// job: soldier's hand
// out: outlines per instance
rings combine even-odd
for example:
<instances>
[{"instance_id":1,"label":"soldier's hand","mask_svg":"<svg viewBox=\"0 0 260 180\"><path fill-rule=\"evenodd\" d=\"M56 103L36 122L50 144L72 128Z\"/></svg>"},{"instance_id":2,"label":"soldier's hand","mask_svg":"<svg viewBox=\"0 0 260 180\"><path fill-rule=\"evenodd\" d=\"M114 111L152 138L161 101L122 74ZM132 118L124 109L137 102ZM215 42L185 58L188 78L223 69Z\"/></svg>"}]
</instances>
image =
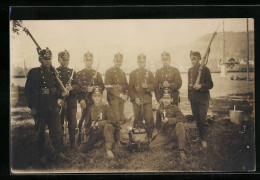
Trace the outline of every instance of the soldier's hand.
<instances>
[{"instance_id":1,"label":"soldier's hand","mask_svg":"<svg viewBox=\"0 0 260 180\"><path fill-rule=\"evenodd\" d=\"M69 86L66 86L66 89L69 91L73 90L73 88L70 84Z\"/></svg>"},{"instance_id":2,"label":"soldier's hand","mask_svg":"<svg viewBox=\"0 0 260 180\"><path fill-rule=\"evenodd\" d=\"M61 96L62 94L62 97L66 97L69 96L69 92L62 92Z\"/></svg>"},{"instance_id":3,"label":"soldier's hand","mask_svg":"<svg viewBox=\"0 0 260 180\"><path fill-rule=\"evenodd\" d=\"M166 116L162 121L162 123L167 123L169 120Z\"/></svg>"},{"instance_id":4,"label":"soldier's hand","mask_svg":"<svg viewBox=\"0 0 260 180\"><path fill-rule=\"evenodd\" d=\"M31 108L31 115L34 116L37 114L37 110L35 108Z\"/></svg>"},{"instance_id":5,"label":"soldier's hand","mask_svg":"<svg viewBox=\"0 0 260 180\"><path fill-rule=\"evenodd\" d=\"M94 91L93 90L93 86L89 86L91 87L87 87L87 91L90 92Z\"/></svg>"},{"instance_id":6,"label":"soldier's hand","mask_svg":"<svg viewBox=\"0 0 260 180\"><path fill-rule=\"evenodd\" d=\"M127 100L127 95L123 95L122 100L125 101Z\"/></svg>"},{"instance_id":7,"label":"soldier's hand","mask_svg":"<svg viewBox=\"0 0 260 180\"><path fill-rule=\"evenodd\" d=\"M83 109L86 108L86 104L85 100L81 100L80 103L80 104Z\"/></svg>"},{"instance_id":8,"label":"soldier's hand","mask_svg":"<svg viewBox=\"0 0 260 180\"><path fill-rule=\"evenodd\" d=\"M135 101L137 105L141 105L141 101L140 98L136 98Z\"/></svg>"},{"instance_id":9,"label":"soldier's hand","mask_svg":"<svg viewBox=\"0 0 260 180\"><path fill-rule=\"evenodd\" d=\"M201 84L195 84L194 87L194 89L199 90L201 88Z\"/></svg>"},{"instance_id":10,"label":"soldier's hand","mask_svg":"<svg viewBox=\"0 0 260 180\"><path fill-rule=\"evenodd\" d=\"M169 85L168 81L165 81L163 84L164 89L165 88L169 87Z\"/></svg>"},{"instance_id":11,"label":"soldier's hand","mask_svg":"<svg viewBox=\"0 0 260 180\"><path fill-rule=\"evenodd\" d=\"M57 102L60 107L64 106L64 102L65 103L63 99L58 99Z\"/></svg>"},{"instance_id":12,"label":"soldier's hand","mask_svg":"<svg viewBox=\"0 0 260 180\"><path fill-rule=\"evenodd\" d=\"M148 85L146 83L142 83L142 88L148 88Z\"/></svg>"},{"instance_id":13,"label":"soldier's hand","mask_svg":"<svg viewBox=\"0 0 260 180\"><path fill-rule=\"evenodd\" d=\"M96 124L94 120L91 124L91 126L94 130L96 128Z\"/></svg>"}]
</instances>

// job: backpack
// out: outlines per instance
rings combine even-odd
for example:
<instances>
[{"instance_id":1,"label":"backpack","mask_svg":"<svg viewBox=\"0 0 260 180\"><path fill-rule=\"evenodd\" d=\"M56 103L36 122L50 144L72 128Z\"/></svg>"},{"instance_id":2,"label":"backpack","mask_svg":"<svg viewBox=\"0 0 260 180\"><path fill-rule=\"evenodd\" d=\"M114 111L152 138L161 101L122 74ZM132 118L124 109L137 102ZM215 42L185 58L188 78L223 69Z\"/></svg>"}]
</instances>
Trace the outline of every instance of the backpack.
<instances>
[{"instance_id":1,"label":"backpack","mask_svg":"<svg viewBox=\"0 0 260 180\"><path fill-rule=\"evenodd\" d=\"M141 152L145 151L149 149L149 145L147 133L146 133L145 129L135 128L133 128L129 133L129 141L127 146L127 150L131 152Z\"/></svg>"}]
</instances>

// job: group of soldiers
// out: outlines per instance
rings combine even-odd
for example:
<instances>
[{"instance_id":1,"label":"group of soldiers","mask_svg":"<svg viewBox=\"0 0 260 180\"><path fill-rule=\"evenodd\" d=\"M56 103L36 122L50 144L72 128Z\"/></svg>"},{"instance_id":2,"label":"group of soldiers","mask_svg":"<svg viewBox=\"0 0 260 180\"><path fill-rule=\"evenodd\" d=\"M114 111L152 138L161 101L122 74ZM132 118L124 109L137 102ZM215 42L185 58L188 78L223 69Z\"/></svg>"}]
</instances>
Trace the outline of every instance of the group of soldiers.
<instances>
[{"instance_id":1,"label":"group of soldiers","mask_svg":"<svg viewBox=\"0 0 260 180\"><path fill-rule=\"evenodd\" d=\"M177 137L178 145L181 159L186 159L185 142L185 133L184 124L186 120L178 106L180 101L178 89L182 86L182 80L178 69L170 66L170 54L166 52L161 53L161 60L163 67L157 70L155 75L150 71L145 68L146 62L146 57L143 53L137 56L138 69L131 71L128 84L125 72L121 68L123 61L123 55L119 53L114 55L114 66L106 71L104 83L100 73L92 68L93 62L93 54L89 52L84 54L84 58L85 68L77 73L72 69L68 68L70 59L70 55L68 51L63 51L58 54L58 61L60 65L56 70L52 65L52 52L48 48L38 51L39 57L40 67L31 69L28 73L25 88L25 94L27 102L36 123L37 155L42 159L46 158L43 150L45 142L45 127L48 126L50 136L54 150L54 155L59 158L65 159L63 138L64 120L66 118L68 122L70 148L83 153L87 152L95 147L95 143L102 140L105 144L106 154L106 158L114 158L113 147L121 148L119 128L125 123L124 108L125 103L129 96L133 106L134 116L133 128L145 128L151 148L161 147L171 142ZM188 77L189 87L188 94L191 105L193 115L196 120L201 144L203 148L207 147L206 137L208 124L206 119L209 102L209 91L213 86L210 71L206 66L201 69L200 64L201 57L199 52L191 52L190 55L192 66L188 72ZM160 105L156 113L156 120L154 121L152 106L152 92L154 92L157 101ZM76 115L78 102L81 107L81 118L78 125ZM107 98L108 104L102 103L102 95L105 88L107 91ZM199 72L201 70L201 79L199 84L194 85ZM77 133L83 135L82 139L77 143L76 137Z\"/></svg>"}]
</instances>

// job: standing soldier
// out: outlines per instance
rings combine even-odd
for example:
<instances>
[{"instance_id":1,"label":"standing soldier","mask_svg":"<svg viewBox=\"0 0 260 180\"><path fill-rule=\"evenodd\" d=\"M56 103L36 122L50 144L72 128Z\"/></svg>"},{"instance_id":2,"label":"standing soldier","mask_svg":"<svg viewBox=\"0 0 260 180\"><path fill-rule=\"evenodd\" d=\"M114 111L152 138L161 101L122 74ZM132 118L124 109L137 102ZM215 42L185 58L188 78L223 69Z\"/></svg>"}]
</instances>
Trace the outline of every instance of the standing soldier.
<instances>
[{"instance_id":1,"label":"standing soldier","mask_svg":"<svg viewBox=\"0 0 260 180\"><path fill-rule=\"evenodd\" d=\"M163 65L164 66L160 69L156 71L155 80L155 94L157 101L161 103L164 91L165 88L169 88L172 92L173 101L172 104L174 104L178 105L179 101L179 93L178 88L179 90L182 85L182 80L178 69L171 66L170 65L170 55L169 53L164 51L161 55L161 61Z\"/></svg>"},{"instance_id":2,"label":"standing soldier","mask_svg":"<svg viewBox=\"0 0 260 180\"><path fill-rule=\"evenodd\" d=\"M152 72L145 69L146 61L146 56L142 54L137 57L137 61L139 68L131 72L129 80L129 92L131 100L133 104L133 108L135 117L134 122L134 127L137 128L145 128L149 140L149 142L152 136L154 123L153 122L152 101L152 95L151 93L154 89L154 77ZM143 119L145 120L144 122L143 124Z\"/></svg>"},{"instance_id":3,"label":"standing soldier","mask_svg":"<svg viewBox=\"0 0 260 180\"><path fill-rule=\"evenodd\" d=\"M200 65L202 65L198 62L201 60L201 56L199 52L192 52L191 50L190 54L191 62L193 67L191 67L188 71L188 86L189 84L188 93L188 97L191 104L191 108L192 110L193 116L196 120L202 147L205 148L207 147L206 138L208 125L207 118L207 113L209 105L209 100L210 96L209 89L213 89L213 83L211 77L210 70L205 66L201 68ZM197 78L200 70L201 72L201 77L199 83L200 84L195 84Z\"/></svg>"},{"instance_id":4,"label":"standing soldier","mask_svg":"<svg viewBox=\"0 0 260 180\"><path fill-rule=\"evenodd\" d=\"M120 129L119 125L123 124L124 120L124 104L127 99L126 91L128 90L128 85L125 73L119 68L122 66L123 60L123 55L119 53L114 55L114 67L111 68L106 71L105 78L105 83L107 91L107 99L111 107L111 108L115 115L116 121L118 123L118 127L116 127L115 134L115 139L116 145L120 147L121 146L120 141L119 133Z\"/></svg>"},{"instance_id":5,"label":"standing soldier","mask_svg":"<svg viewBox=\"0 0 260 180\"><path fill-rule=\"evenodd\" d=\"M97 142L104 139L105 141L105 145L107 157L111 159L114 158L114 155L111 150L112 150L112 146L114 142L114 138L115 122L114 114L111 109L109 105L105 104L102 104L102 91L104 90L98 87L95 87L93 90L92 97L94 101L94 104L90 106L87 118L85 123L84 126L85 133L84 134L84 139L80 146L79 147L79 152L84 153L85 153L94 148Z\"/></svg>"},{"instance_id":6,"label":"standing soldier","mask_svg":"<svg viewBox=\"0 0 260 180\"><path fill-rule=\"evenodd\" d=\"M155 138L150 144L149 148L157 148L165 146L170 143L177 139L178 144L178 148L180 152L180 156L182 160L186 160L185 149L185 133L184 124L182 124L186 122L186 119L180 110L177 105L172 105L171 102L173 101L172 94L171 90L165 88L162 100L162 104L158 109L156 113L156 129L158 133L156 134L158 134Z\"/></svg>"},{"instance_id":7,"label":"standing soldier","mask_svg":"<svg viewBox=\"0 0 260 180\"><path fill-rule=\"evenodd\" d=\"M77 77L78 77L81 88L81 89L78 96L79 96L79 100L82 110L82 116L78 125L80 133L81 131L82 125L84 120L87 116L89 109L90 106L94 103L92 99L92 95L93 87L98 86L102 89L102 93L104 89L104 84L101 76L99 72L97 72L97 70L92 69L93 61L93 54L89 52L88 52L84 54L84 57L85 69L82 70L77 73Z\"/></svg>"},{"instance_id":8,"label":"standing soldier","mask_svg":"<svg viewBox=\"0 0 260 180\"><path fill-rule=\"evenodd\" d=\"M47 160L45 154L43 154L44 150L45 138L45 128L46 124L47 124L54 149L54 157L65 159L65 156L62 151L63 149L63 135L62 128L60 120L59 105L62 101L62 96L64 97L68 94L62 92L60 87L56 78L54 69L51 65L52 61L52 53L48 48L38 51L39 57L40 67L31 69L28 73L26 82L25 87L25 94L28 106L31 110L31 114L34 116L36 125L36 141L37 154L40 158L40 162L47 163Z\"/></svg>"},{"instance_id":9,"label":"standing soldier","mask_svg":"<svg viewBox=\"0 0 260 180\"><path fill-rule=\"evenodd\" d=\"M64 129L64 119L67 118L69 131L69 135L70 145L71 149L74 148L75 143L75 139L77 123L76 115L77 109L77 91L79 90L79 86L78 81L76 76L76 72L72 69L68 68L69 63L70 59L70 55L68 51L63 51L58 54L58 60L61 66L57 68L58 73L59 71L59 76L63 84L69 92L69 96L65 99L64 107L62 108L61 115L61 121L63 129Z\"/></svg>"}]
</instances>

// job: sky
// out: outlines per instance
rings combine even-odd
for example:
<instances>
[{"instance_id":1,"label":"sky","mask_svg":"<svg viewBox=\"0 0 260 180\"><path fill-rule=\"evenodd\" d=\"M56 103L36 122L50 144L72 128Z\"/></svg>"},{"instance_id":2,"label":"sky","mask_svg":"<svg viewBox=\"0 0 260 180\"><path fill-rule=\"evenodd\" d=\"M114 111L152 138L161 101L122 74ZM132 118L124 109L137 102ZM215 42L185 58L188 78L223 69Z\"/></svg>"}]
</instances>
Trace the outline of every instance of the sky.
<instances>
[{"instance_id":1,"label":"sky","mask_svg":"<svg viewBox=\"0 0 260 180\"><path fill-rule=\"evenodd\" d=\"M84 69L83 56L88 50L94 54L94 63L93 68L95 68L97 61L101 62L99 71L104 73L106 69L113 66L113 58L115 53L123 53L124 57L124 63L122 69L133 69L137 68L136 57L142 53L147 55L147 60L156 61L160 61L160 56L163 51L171 52L174 47L196 42L197 39L206 34L214 32L220 23L218 31L222 31L222 27L223 19L147 19L136 20L132 19L126 20L117 20L37 20L23 21L23 26L28 29L42 48L49 47L53 54L53 66L58 67L57 57L59 52L66 50L70 52L70 67L79 70ZM24 62L27 66L32 67L39 66L36 49L35 45L29 36L22 32L18 35L12 32L12 23L10 23L10 66L23 66ZM246 30L246 18L238 19L224 19L225 27L225 31L241 32ZM249 18L249 30L254 31L254 20ZM189 57L187 52L187 58Z\"/></svg>"}]
</instances>

